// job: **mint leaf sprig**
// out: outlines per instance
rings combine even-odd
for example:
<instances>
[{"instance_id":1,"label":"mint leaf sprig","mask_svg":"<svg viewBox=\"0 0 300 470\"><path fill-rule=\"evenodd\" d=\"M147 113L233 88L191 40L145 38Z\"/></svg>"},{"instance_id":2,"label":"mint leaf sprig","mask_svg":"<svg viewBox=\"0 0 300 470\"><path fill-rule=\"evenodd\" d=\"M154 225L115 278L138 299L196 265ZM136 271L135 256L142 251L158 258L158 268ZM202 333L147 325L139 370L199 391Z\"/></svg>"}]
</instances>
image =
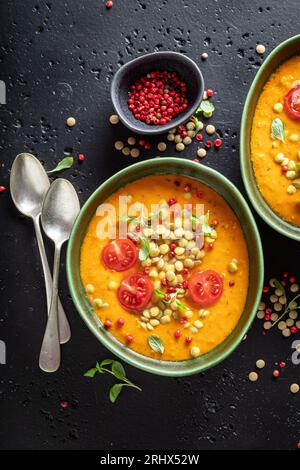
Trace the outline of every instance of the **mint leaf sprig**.
<instances>
[{"instance_id":1,"label":"mint leaf sprig","mask_svg":"<svg viewBox=\"0 0 300 470\"><path fill-rule=\"evenodd\" d=\"M277 324L292 310L296 310L300 309L300 307L298 306L294 308L291 308L290 305L297 300L300 296L300 294L298 294L288 302L285 288L284 287L277 279L272 280L275 288L280 290L282 294L285 298L284 310L282 314L279 316L277 320L273 322L271 328L272 328Z\"/></svg>"},{"instance_id":2,"label":"mint leaf sprig","mask_svg":"<svg viewBox=\"0 0 300 470\"><path fill-rule=\"evenodd\" d=\"M127 378L125 370L123 366L120 362L110 359L105 359L100 362L101 363L97 362L95 367L87 371L84 375L85 377L94 378L97 373L104 374L102 373L107 373L114 376L117 379L122 381L121 383L117 383L112 386L109 391L109 398L112 403L115 403L120 393L124 387L128 387L133 388L139 391L143 391L140 387L136 385ZM110 369L104 366L111 366Z\"/></svg>"},{"instance_id":3,"label":"mint leaf sprig","mask_svg":"<svg viewBox=\"0 0 300 470\"><path fill-rule=\"evenodd\" d=\"M61 172L72 167L74 162L74 157L72 156L68 156L61 160L54 169L47 171L47 174L51 175L54 174Z\"/></svg>"}]
</instances>

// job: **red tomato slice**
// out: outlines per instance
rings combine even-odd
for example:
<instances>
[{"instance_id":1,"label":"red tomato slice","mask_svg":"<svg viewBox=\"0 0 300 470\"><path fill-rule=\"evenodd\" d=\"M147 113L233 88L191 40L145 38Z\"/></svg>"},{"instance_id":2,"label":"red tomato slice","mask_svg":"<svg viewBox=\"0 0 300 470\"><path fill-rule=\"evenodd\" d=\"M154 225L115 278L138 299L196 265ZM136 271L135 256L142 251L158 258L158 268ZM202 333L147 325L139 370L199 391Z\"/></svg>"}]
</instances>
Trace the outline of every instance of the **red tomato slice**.
<instances>
[{"instance_id":1,"label":"red tomato slice","mask_svg":"<svg viewBox=\"0 0 300 470\"><path fill-rule=\"evenodd\" d=\"M145 308L151 299L153 290L152 284L148 277L142 273L133 273L124 277L123 281L117 291L118 299L122 306L129 310L136 311Z\"/></svg>"},{"instance_id":2,"label":"red tomato slice","mask_svg":"<svg viewBox=\"0 0 300 470\"><path fill-rule=\"evenodd\" d=\"M216 272L212 270L208 270L196 273L189 279L188 284L188 289L192 300L196 303L204 307L208 307L217 301L220 297L223 291L223 280L221 276Z\"/></svg>"},{"instance_id":3,"label":"red tomato slice","mask_svg":"<svg viewBox=\"0 0 300 470\"><path fill-rule=\"evenodd\" d=\"M284 98L284 106L285 110L290 118L296 120L300 120L300 84L298 84L290 90Z\"/></svg>"},{"instance_id":4,"label":"red tomato slice","mask_svg":"<svg viewBox=\"0 0 300 470\"><path fill-rule=\"evenodd\" d=\"M102 254L102 260L106 267L114 271L118 271L119 272L127 270L134 266L137 260L137 247L131 240L127 239L117 239L112 241L103 249Z\"/></svg>"}]
</instances>

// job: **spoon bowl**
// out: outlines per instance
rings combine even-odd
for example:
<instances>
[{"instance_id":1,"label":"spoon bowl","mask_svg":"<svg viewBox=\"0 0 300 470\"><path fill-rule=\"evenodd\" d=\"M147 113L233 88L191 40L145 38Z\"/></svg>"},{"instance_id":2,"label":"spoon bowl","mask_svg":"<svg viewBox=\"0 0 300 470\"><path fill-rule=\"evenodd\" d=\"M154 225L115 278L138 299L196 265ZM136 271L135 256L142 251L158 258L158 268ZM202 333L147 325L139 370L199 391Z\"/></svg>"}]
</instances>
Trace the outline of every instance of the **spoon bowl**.
<instances>
[{"instance_id":1,"label":"spoon bowl","mask_svg":"<svg viewBox=\"0 0 300 470\"><path fill-rule=\"evenodd\" d=\"M69 237L76 218L79 212L80 208L78 197L74 188L70 182L64 179L60 178L53 182L45 197L43 206L41 220L43 228L47 236L54 241L55 244L62 245Z\"/></svg>"},{"instance_id":2,"label":"spoon bowl","mask_svg":"<svg viewBox=\"0 0 300 470\"><path fill-rule=\"evenodd\" d=\"M15 159L11 168L10 183L10 189L12 198L15 205L20 212L26 216L33 218L40 214L44 198L50 186L49 178L40 162L32 155L28 153L20 153Z\"/></svg>"}]
</instances>

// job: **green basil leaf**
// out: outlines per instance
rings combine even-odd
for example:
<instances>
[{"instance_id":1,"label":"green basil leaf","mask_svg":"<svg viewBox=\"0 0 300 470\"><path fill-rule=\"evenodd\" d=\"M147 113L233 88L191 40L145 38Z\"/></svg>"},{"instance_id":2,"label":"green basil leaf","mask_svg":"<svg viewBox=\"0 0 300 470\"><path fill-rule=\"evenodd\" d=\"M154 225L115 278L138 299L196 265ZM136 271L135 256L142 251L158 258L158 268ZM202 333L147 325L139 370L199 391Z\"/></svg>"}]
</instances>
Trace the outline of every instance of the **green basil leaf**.
<instances>
[{"instance_id":1,"label":"green basil leaf","mask_svg":"<svg viewBox=\"0 0 300 470\"><path fill-rule=\"evenodd\" d=\"M197 113L202 112L208 113L212 113L215 109L215 108L212 102L208 100L203 100L200 105L200 106L197 111Z\"/></svg>"},{"instance_id":2,"label":"green basil leaf","mask_svg":"<svg viewBox=\"0 0 300 470\"><path fill-rule=\"evenodd\" d=\"M164 346L163 342L160 337L154 334L148 337L148 343L152 350L156 352L158 352L162 354L164 351Z\"/></svg>"},{"instance_id":3,"label":"green basil leaf","mask_svg":"<svg viewBox=\"0 0 300 470\"><path fill-rule=\"evenodd\" d=\"M198 132L200 128L200 124L198 118L195 116L193 116L195 126L194 131L195 132L197 133Z\"/></svg>"},{"instance_id":4,"label":"green basil leaf","mask_svg":"<svg viewBox=\"0 0 300 470\"><path fill-rule=\"evenodd\" d=\"M101 370L101 368L106 365L109 365L113 363L113 360L111 359L105 359L101 361L100 366L98 362L96 365L96 366L100 372Z\"/></svg>"},{"instance_id":5,"label":"green basil leaf","mask_svg":"<svg viewBox=\"0 0 300 470\"><path fill-rule=\"evenodd\" d=\"M109 397L111 402L114 403L117 399L120 393L121 392L124 385L125 384L116 384L112 386L109 392Z\"/></svg>"},{"instance_id":6,"label":"green basil leaf","mask_svg":"<svg viewBox=\"0 0 300 470\"><path fill-rule=\"evenodd\" d=\"M157 289L154 289L154 291L155 295L159 298L164 298L164 294L161 290Z\"/></svg>"},{"instance_id":7,"label":"green basil leaf","mask_svg":"<svg viewBox=\"0 0 300 470\"><path fill-rule=\"evenodd\" d=\"M272 281L274 282L273 283L277 290L278 288L282 293L283 296L286 297L286 293L285 289L280 282L276 279Z\"/></svg>"},{"instance_id":8,"label":"green basil leaf","mask_svg":"<svg viewBox=\"0 0 300 470\"><path fill-rule=\"evenodd\" d=\"M188 310L188 307L187 307L178 300L176 300L176 303L180 309L184 310Z\"/></svg>"},{"instance_id":9,"label":"green basil leaf","mask_svg":"<svg viewBox=\"0 0 300 470\"><path fill-rule=\"evenodd\" d=\"M283 142L284 142L285 132L285 128L284 124L281 120L280 118L275 118L272 122L272 127L271 125L272 133L273 137Z\"/></svg>"},{"instance_id":10,"label":"green basil leaf","mask_svg":"<svg viewBox=\"0 0 300 470\"><path fill-rule=\"evenodd\" d=\"M134 221L138 218L132 216L122 215L124 216L119 216L119 221L129 222Z\"/></svg>"},{"instance_id":11,"label":"green basil leaf","mask_svg":"<svg viewBox=\"0 0 300 470\"><path fill-rule=\"evenodd\" d=\"M141 243L139 251L139 259L140 261L144 261L149 257L150 249L150 245L149 240L145 238L141 238L140 241Z\"/></svg>"},{"instance_id":12,"label":"green basil leaf","mask_svg":"<svg viewBox=\"0 0 300 470\"><path fill-rule=\"evenodd\" d=\"M89 370L83 375L86 377L94 378L95 374L98 372L98 368L93 368Z\"/></svg>"},{"instance_id":13,"label":"green basil leaf","mask_svg":"<svg viewBox=\"0 0 300 470\"><path fill-rule=\"evenodd\" d=\"M74 162L74 158L71 156L67 156L69 157L66 157L58 163L56 167L53 169L49 171L47 171L48 174L52 174L60 172L65 170L71 168Z\"/></svg>"},{"instance_id":14,"label":"green basil leaf","mask_svg":"<svg viewBox=\"0 0 300 470\"><path fill-rule=\"evenodd\" d=\"M124 368L122 364L121 363L117 361L113 361L112 365L112 369L111 369L116 378L122 380L126 377L126 373Z\"/></svg>"}]
</instances>

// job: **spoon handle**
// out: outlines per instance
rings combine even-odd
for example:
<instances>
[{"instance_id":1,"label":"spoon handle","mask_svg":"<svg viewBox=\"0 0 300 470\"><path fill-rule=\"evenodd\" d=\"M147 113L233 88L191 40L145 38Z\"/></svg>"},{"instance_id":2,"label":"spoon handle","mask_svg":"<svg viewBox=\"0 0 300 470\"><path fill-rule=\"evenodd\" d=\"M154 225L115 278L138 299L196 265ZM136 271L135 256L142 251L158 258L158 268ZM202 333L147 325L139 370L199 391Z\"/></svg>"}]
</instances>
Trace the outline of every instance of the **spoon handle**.
<instances>
[{"instance_id":1,"label":"spoon handle","mask_svg":"<svg viewBox=\"0 0 300 470\"><path fill-rule=\"evenodd\" d=\"M40 353L39 365L42 370L46 372L53 372L57 371L60 365L61 355L59 338L58 319L58 284L60 260L61 245L55 245L53 272L53 277L51 301L47 324L46 328Z\"/></svg>"},{"instance_id":2,"label":"spoon handle","mask_svg":"<svg viewBox=\"0 0 300 470\"><path fill-rule=\"evenodd\" d=\"M45 281L47 304L47 309L49 314L51 302L52 288L52 277L50 271L43 240L39 220L40 215L33 220L35 229L36 237L37 241L42 264L43 272ZM65 312L58 296L58 313L59 321L58 319L59 329L59 333L60 343L63 344L69 341L71 337L71 330Z\"/></svg>"}]
</instances>

